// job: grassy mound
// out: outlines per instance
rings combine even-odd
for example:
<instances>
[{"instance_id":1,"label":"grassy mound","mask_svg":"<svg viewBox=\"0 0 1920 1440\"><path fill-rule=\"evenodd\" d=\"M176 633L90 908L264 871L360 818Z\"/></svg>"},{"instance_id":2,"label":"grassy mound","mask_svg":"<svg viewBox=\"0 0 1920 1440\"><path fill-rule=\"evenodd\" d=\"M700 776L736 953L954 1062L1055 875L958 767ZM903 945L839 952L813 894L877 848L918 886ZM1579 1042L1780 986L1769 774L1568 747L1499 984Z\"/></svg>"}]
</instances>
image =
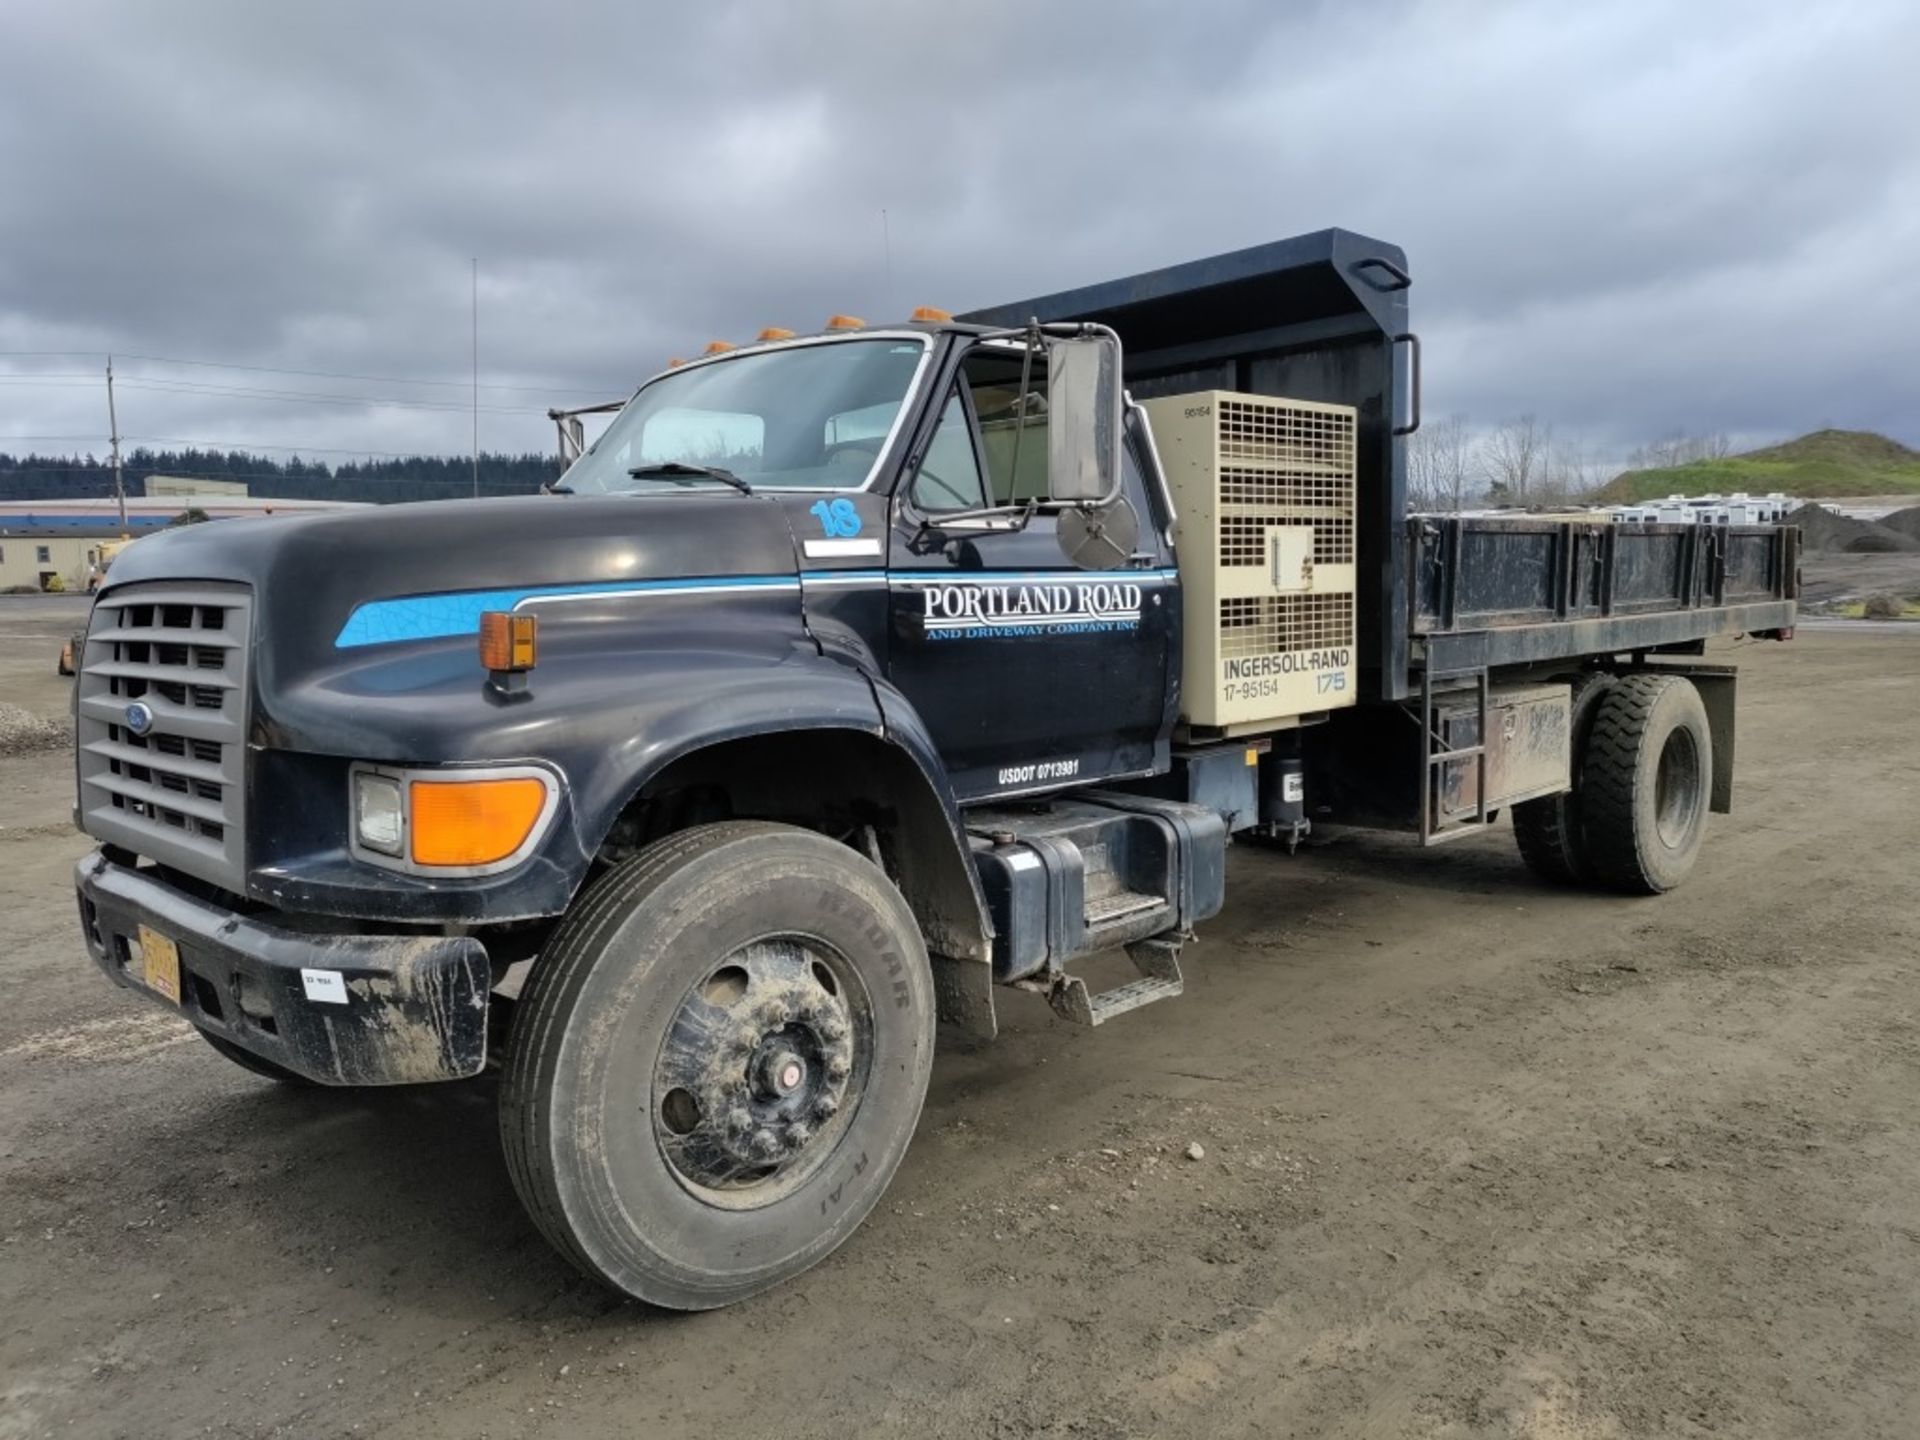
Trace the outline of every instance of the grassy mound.
<instances>
[{"instance_id":1,"label":"grassy mound","mask_svg":"<svg viewBox=\"0 0 1920 1440\"><path fill-rule=\"evenodd\" d=\"M1599 492L1602 501L1619 503L1684 495L1780 492L1806 498L1920 493L1920 453L1884 436L1868 432L1821 430L1784 444L1722 459L1697 461L1683 466L1624 472Z\"/></svg>"}]
</instances>

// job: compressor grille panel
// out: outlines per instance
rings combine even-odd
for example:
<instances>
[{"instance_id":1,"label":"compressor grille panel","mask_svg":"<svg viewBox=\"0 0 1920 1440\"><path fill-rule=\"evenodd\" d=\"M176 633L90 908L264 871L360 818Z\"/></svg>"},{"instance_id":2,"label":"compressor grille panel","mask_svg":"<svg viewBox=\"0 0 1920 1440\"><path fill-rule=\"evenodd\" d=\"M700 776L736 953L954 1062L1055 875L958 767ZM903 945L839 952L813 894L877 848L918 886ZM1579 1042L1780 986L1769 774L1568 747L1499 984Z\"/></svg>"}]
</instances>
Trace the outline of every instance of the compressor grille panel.
<instances>
[{"instance_id":1,"label":"compressor grille panel","mask_svg":"<svg viewBox=\"0 0 1920 1440\"><path fill-rule=\"evenodd\" d=\"M1145 401L1178 512L1177 548L1183 586L1183 716L1190 729L1248 734L1354 701L1356 452L1357 414L1351 407L1227 392L1204 392Z\"/></svg>"},{"instance_id":2,"label":"compressor grille panel","mask_svg":"<svg viewBox=\"0 0 1920 1440\"><path fill-rule=\"evenodd\" d=\"M1244 459L1286 466L1299 465L1318 466L1351 476L1354 468L1355 412L1347 407L1306 408L1301 402L1276 401L1265 397L1221 397L1217 403L1219 430L1219 456L1222 463Z\"/></svg>"},{"instance_id":3,"label":"compressor grille panel","mask_svg":"<svg viewBox=\"0 0 1920 1440\"><path fill-rule=\"evenodd\" d=\"M1265 533L1270 526L1311 522L1314 528L1314 561L1324 563L1352 563L1354 559L1354 484L1351 477L1312 472L1254 470L1223 467L1220 480L1221 529L1220 562L1224 565L1264 565L1267 560Z\"/></svg>"},{"instance_id":4,"label":"compressor grille panel","mask_svg":"<svg viewBox=\"0 0 1920 1440\"><path fill-rule=\"evenodd\" d=\"M1220 601L1220 653L1224 658L1318 650L1351 645L1354 631L1353 596L1312 594L1253 598L1233 598Z\"/></svg>"}]
</instances>

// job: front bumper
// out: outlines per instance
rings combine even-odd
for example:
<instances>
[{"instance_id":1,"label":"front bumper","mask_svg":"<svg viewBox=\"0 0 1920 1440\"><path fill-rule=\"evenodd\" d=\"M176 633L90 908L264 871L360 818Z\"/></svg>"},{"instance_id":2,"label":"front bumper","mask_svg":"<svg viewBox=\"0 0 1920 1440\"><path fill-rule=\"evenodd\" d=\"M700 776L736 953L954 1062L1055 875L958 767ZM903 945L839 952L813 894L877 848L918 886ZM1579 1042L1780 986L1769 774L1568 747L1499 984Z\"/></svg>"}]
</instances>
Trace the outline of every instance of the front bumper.
<instances>
[{"instance_id":1,"label":"front bumper","mask_svg":"<svg viewBox=\"0 0 1920 1440\"><path fill-rule=\"evenodd\" d=\"M460 1079L479 1073L486 1061L491 973L485 947L475 938L432 935L306 933L231 912L169 884L153 872L124 865L97 851L77 864L76 879L83 932L91 955L114 982L176 1008L140 981L139 932L142 925L176 943L180 957L180 1014L201 1028L307 1079L333 1085L379 1085Z\"/></svg>"}]
</instances>

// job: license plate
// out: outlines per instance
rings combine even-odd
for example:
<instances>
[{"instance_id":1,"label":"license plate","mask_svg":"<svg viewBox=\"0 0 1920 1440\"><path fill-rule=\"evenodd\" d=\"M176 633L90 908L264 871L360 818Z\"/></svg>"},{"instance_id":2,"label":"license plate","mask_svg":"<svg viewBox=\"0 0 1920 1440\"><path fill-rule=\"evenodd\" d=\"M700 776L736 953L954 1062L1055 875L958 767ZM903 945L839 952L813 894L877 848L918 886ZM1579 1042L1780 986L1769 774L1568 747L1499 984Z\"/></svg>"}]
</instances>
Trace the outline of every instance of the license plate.
<instances>
[{"instance_id":1,"label":"license plate","mask_svg":"<svg viewBox=\"0 0 1920 1440\"><path fill-rule=\"evenodd\" d=\"M145 925L139 925L138 932L141 948L142 978L146 987L178 1004L181 998L180 961L176 942Z\"/></svg>"}]
</instances>

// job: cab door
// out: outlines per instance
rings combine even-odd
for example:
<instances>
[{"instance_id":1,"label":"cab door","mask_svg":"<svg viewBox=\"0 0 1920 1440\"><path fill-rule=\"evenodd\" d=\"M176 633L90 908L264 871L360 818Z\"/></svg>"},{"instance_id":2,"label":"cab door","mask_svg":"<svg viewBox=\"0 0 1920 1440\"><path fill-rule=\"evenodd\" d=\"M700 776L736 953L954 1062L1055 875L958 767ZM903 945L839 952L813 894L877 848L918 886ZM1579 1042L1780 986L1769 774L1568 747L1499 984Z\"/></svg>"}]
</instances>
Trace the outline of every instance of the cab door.
<instances>
[{"instance_id":1,"label":"cab door","mask_svg":"<svg viewBox=\"0 0 1920 1440\"><path fill-rule=\"evenodd\" d=\"M977 345L960 364L930 439L896 498L889 556L889 678L919 712L961 801L1031 793L1146 772L1163 766L1177 701L1178 582L1132 457L1126 464L1127 492L1142 518L1142 538L1130 563L1115 570L1083 570L1059 548L1056 515L1040 508L1025 521L942 519L966 510L1048 499L1044 364L1036 360L1023 395L1020 348Z\"/></svg>"}]
</instances>

